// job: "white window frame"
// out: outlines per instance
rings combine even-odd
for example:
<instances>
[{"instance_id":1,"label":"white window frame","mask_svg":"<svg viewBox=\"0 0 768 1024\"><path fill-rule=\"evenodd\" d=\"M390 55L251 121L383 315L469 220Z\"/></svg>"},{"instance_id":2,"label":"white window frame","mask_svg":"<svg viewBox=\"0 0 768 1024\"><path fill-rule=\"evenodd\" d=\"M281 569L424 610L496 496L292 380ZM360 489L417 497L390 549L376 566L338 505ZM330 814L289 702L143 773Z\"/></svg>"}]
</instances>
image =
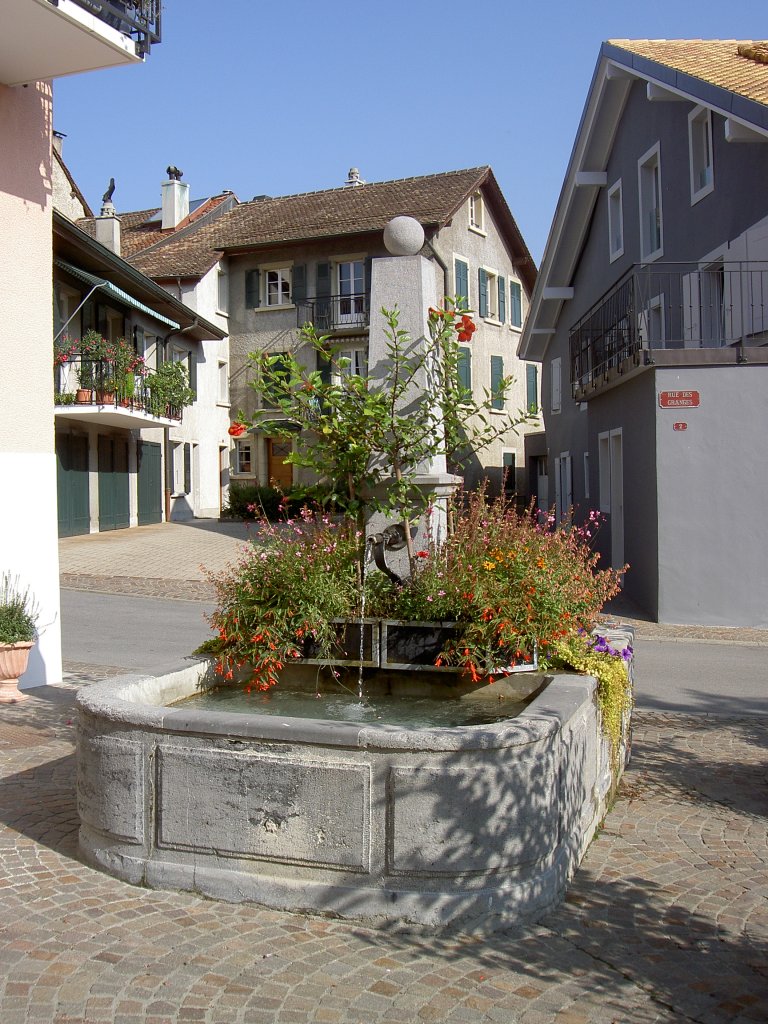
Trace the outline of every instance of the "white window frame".
<instances>
[{"instance_id":1,"label":"white window frame","mask_svg":"<svg viewBox=\"0 0 768 1024\"><path fill-rule=\"evenodd\" d=\"M481 192L477 191L470 196L469 201L469 229L477 233L484 235L486 234L485 223L485 203Z\"/></svg>"},{"instance_id":2,"label":"white window frame","mask_svg":"<svg viewBox=\"0 0 768 1024\"><path fill-rule=\"evenodd\" d=\"M235 439L235 473L239 476L255 476L254 459L254 445L252 439L243 440L241 439ZM247 456L248 468L243 468L243 464L245 460L244 456Z\"/></svg>"},{"instance_id":3,"label":"white window frame","mask_svg":"<svg viewBox=\"0 0 768 1024\"><path fill-rule=\"evenodd\" d=\"M500 324L499 315L499 275L497 271L486 266L483 266L486 276L487 312L483 319L485 321L489 321L495 324Z\"/></svg>"},{"instance_id":4,"label":"white window frame","mask_svg":"<svg viewBox=\"0 0 768 1024\"><path fill-rule=\"evenodd\" d=\"M172 462L172 496L180 496L185 494L184 485L184 442L180 441L173 441L171 454Z\"/></svg>"},{"instance_id":5,"label":"white window frame","mask_svg":"<svg viewBox=\"0 0 768 1024\"><path fill-rule=\"evenodd\" d=\"M688 131L691 201L692 206L714 191L713 141L712 130L712 114L710 109L699 105L693 108L688 115Z\"/></svg>"},{"instance_id":6,"label":"white window frame","mask_svg":"<svg viewBox=\"0 0 768 1024\"><path fill-rule=\"evenodd\" d=\"M293 308L292 295L292 266L278 265L272 265L261 268L262 286L262 308L271 310ZM280 301L270 302L270 275L277 275L277 297ZM288 301L282 301L286 289L287 290Z\"/></svg>"},{"instance_id":7,"label":"white window frame","mask_svg":"<svg viewBox=\"0 0 768 1024\"><path fill-rule=\"evenodd\" d=\"M550 402L550 409L552 414L559 414L562 410L562 357L557 357L551 361Z\"/></svg>"},{"instance_id":8,"label":"white window frame","mask_svg":"<svg viewBox=\"0 0 768 1024\"><path fill-rule=\"evenodd\" d=\"M342 377L351 377L353 376L364 377L368 376L368 353L367 348L358 345L341 348L338 352L337 357L345 358L350 360L350 365L341 369L337 368L334 372L334 383L339 383Z\"/></svg>"},{"instance_id":9,"label":"white window frame","mask_svg":"<svg viewBox=\"0 0 768 1024\"><path fill-rule=\"evenodd\" d=\"M229 316L229 275L226 269L219 267L217 273L217 312L223 315Z\"/></svg>"},{"instance_id":10,"label":"white window frame","mask_svg":"<svg viewBox=\"0 0 768 1024\"><path fill-rule=\"evenodd\" d=\"M623 195L622 181L620 177L608 190L607 195L608 215L609 259L611 263L624 255Z\"/></svg>"},{"instance_id":11,"label":"white window frame","mask_svg":"<svg viewBox=\"0 0 768 1024\"><path fill-rule=\"evenodd\" d=\"M662 174L660 154L660 143L657 142L638 159L638 200L640 231L640 249L641 259L645 262L651 262L663 256L664 242L662 198ZM651 250L650 245L655 239L651 238L649 229L650 219L654 214L658 233L658 245Z\"/></svg>"},{"instance_id":12,"label":"white window frame","mask_svg":"<svg viewBox=\"0 0 768 1024\"><path fill-rule=\"evenodd\" d=\"M229 391L229 386L228 363L223 360L218 360L217 397L217 405L229 406L230 402Z\"/></svg>"}]
</instances>

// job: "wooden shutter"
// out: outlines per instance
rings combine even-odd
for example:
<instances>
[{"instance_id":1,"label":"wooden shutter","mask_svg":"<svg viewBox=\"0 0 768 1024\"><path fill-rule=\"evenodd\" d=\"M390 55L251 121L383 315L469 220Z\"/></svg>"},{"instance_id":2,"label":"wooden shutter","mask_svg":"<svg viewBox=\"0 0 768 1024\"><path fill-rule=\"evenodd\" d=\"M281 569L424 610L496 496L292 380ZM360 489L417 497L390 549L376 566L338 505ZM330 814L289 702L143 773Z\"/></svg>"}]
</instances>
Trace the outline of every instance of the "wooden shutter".
<instances>
[{"instance_id":1,"label":"wooden shutter","mask_svg":"<svg viewBox=\"0 0 768 1024\"><path fill-rule=\"evenodd\" d=\"M331 285L331 263L318 263L316 267L316 297L323 298L330 296L332 292Z\"/></svg>"},{"instance_id":2,"label":"wooden shutter","mask_svg":"<svg viewBox=\"0 0 768 1024\"><path fill-rule=\"evenodd\" d=\"M488 282L487 273L483 268L479 268L478 273L478 285L479 293L478 311L480 317L488 317Z\"/></svg>"},{"instance_id":3,"label":"wooden shutter","mask_svg":"<svg viewBox=\"0 0 768 1024\"><path fill-rule=\"evenodd\" d=\"M456 298L463 300L460 304L462 308L469 308L468 264L464 261L456 258L454 267L455 293Z\"/></svg>"},{"instance_id":4,"label":"wooden shutter","mask_svg":"<svg viewBox=\"0 0 768 1024\"><path fill-rule=\"evenodd\" d=\"M533 364L526 364L526 401L528 412L538 412L538 367Z\"/></svg>"},{"instance_id":5,"label":"wooden shutter","mask_svg":"<svg viewBox=\"0 0 768 1024\"><path fill-rule=\"evenodd\" d=\"M245 297L246 308L258 308L260 305L260 272L257 268L245 272L245 289L246 299Z\"/></svg>"},{"instance_id":6,"label":"wooden shutter","mask_svg":"<svg viewBox=\"0 0 768 1024\"><path fill-rule=\"evenodd\" d=\"M498 318L501 323L505 323L506 319L506 279L502 276L498 276Z\"/></svg>"},{"instance_id":7,"label":"wooden shutter","mask_svg":"<svg viewBox=\"0 0 768 1024\"><path fill-rule=\"evenodd\" d=\"M501 393L501 383L504 376L503 361L503 357L496 355L491 355L491 382L492 408L499 410L504 409L504 397Z\"/></svg>"},{"instance_id":8,"label":"wooden shutter","mask_svg":"<svg viewBox=\"0 0 768 1024\"><path fill-rule=\"evenodd\" d=\"M459 346L458 353L457 372L459 385L464 389L471 392L472 386L471 361L471 349L464 346Z\"/></svg>"},{"instance_id":9,"label":"wooden shutter","mask_svg":"<svg viewBox=\"0 0 768 1024\"><path fill-rule=\"evenodd\" d=\"M294 304L303 303L306 299L307 292L306 285L306 273L307 269L304 263L299 265L294 265L292 272L292 292L291 297Z\"/></svg>"},{"instance_id":10,"label":"wooden shutter","mask_svg":"<svg viewBox=\"0 0 768 1024\"><path fill-rule=\"evenodd\" d=\"M521 286L518 282L510 280L510 297L511 301L510 312L510 323L514 326L518 327L522 326Z\"/></svg>"}]
</instances>

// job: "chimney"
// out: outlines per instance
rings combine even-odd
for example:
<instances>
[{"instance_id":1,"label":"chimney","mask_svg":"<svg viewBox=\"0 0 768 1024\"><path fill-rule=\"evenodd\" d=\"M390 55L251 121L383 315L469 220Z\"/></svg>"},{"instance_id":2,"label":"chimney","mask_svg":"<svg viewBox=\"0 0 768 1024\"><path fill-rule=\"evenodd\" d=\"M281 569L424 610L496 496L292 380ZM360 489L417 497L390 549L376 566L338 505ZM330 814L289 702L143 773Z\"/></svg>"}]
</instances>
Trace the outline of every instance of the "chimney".
<instances>
[{"instance_id":1,"label":"chimney","mask_svg":"<svg viewBox=\"0 0 768 1024\"><path fill-rule=\"evenodd\" d=\"M180 222L189 215L189 185L179 181L184 173L174 166L167 167L168 180L162 182L162 229L166 230L176 228Z\"/></svg>"},{"instance_id":2,"label":"chimney","mask_svg":"<svg viewBox=\"0 0 768 1024\"><path fill-rule=\"evenodd\" d=\"M367 184L364 180L360 178L359 168L353 167L349 169L348 178L344 183L344 187L355 187Z\"/></svg>"},{"instance_id":3,"label":"chimney","mask_svg":"<svg viewBox=\"0 0 768 1024\"><path fill-rule=\"evenodd\" d=\"M102 198L102 205L100 215L95 218L95 234L96 240L119 256L121 252L121 224L112 201L112 197L115 190L115 179L111 177L109 185Z\"/></svg>"},{"instance_id":4,"label":"chimney","mask_svg":"<svg viewBox=\"0 0 768 1024\"><path fill-rule=\"evenodd\" d=\"M62 155L63 143L64 138L66 138L66 134L53 130L52 135L52 144L54 149L60 157Z\"/></svg>"}]
</instances>

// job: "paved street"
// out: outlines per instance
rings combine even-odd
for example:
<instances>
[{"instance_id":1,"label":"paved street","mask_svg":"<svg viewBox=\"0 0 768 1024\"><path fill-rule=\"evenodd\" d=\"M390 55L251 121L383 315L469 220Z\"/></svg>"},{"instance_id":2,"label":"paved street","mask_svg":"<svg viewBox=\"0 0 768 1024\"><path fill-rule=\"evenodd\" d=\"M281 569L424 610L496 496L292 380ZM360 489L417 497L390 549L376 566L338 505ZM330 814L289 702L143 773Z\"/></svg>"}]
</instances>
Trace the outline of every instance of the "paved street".
<instances>
[{"instance_id":1,"label":"paved street","mask_svg":"<svg viewBox=\"0 0 768 1024\"><path fill-rule=\"evenodd\" d=\"M633 1024L637 1022L751 1022L768 1020L768 785L768 724L763 714L730 715L722 699L712 715L639 710L635 718L633 758L617 801L571 885L566 902L536 925L485 937L386 930L201 900L196 897L134 888L84 866L77 858L77 822L74 795L73 698L77 686L109 672L101 666L67 657L68 684L47 688L0 713L0 966L0 1024L271 1024L275 1022L523 1022L527 1024ZM205 583L186 563L188 526L166 529L172 567L167 577L133 553L134 576L123 572L121 599L150 592L130 589L155 586L154 608L185 606L196 615L210 595L184 588ZM100 572L87 573L74 544L63 541L62 570L67 587L74 577L98 601ZM766 636L751 630L732 648L765 651ZM663 644L664 628L638 626L650 642ZM221 545L236 558L240 539L229 535ZM670 651L695 640L666 637ZM699 648L719 647L711 631ZM65 643L77 654L64 617ZM211 566L212 557L204 550L199 561ZM750 697L759 710L759 691Z\"/></svg>"}]
</instances>

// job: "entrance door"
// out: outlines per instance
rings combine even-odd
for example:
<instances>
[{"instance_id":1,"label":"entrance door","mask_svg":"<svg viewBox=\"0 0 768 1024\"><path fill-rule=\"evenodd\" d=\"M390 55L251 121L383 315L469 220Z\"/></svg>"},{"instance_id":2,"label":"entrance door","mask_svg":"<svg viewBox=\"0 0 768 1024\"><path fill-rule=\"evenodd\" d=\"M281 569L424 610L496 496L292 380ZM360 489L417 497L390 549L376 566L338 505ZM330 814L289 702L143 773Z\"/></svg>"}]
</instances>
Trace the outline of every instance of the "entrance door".
<instances>
[{"instance_id":1,"label":"entrance door","mask_svg":"<svg viewBox=\"0 0 768 1024\"><path fill-rule=\"evenodd\" d=\"M536 499L537 507L544 513L548 512L549 508L549 485L547 456L539 456L536 460Z\"/></svg>"},{"instance_id":2,"label":"entrance door","mask_svg":"<svg viewBox=\"0 0 768 1024\"><path fill-rule=\"evenodd\" d=\"M363 322L365 305L364 265L362 261L352 261L338 264L339 284L339 303L338 324L354 324Z\"/></svg>"},{"instance_id":3,"label":"entrance door","mask_svg":"<svg viewBox=\"0 0 768 1024\"><path fill-rule=\"evenodd\" d=\"M623 496L623 458L622 435L620 431L610 431L610 493L611 515L611 566L616 570L624 564L624 519Z\"/></svg>"},{"instance_id":4,"label":"entrance door","mask_svg":"<svg viewBox=\"0 0 768 1024\"><path fill-rule=\"evenodd\" d=\"M88 534L90 529L88 460L88 438L83 436L59 434L56 439L57 473L57 497L59 536L64 537L84 534Z\"/></svg>"},{"instance_id":5,"label":"entrance door","mask_svg":"<svg viewBox=\"0 0 768 1024\"><path fill-rule=\"evenodd\" d=\"M162 522L162 486L161 463L161 444L151 442L139 441L138 450L138 525L145 525Z\"/></svg>"},{"instance_id":6,"label":"entrance door","mask_svg":"<svg viewBox=\"0 0 768 1024\"><path fill-rule=\"evenodd\" d=\"M127 441L100 435L98 439L98 478L99 508L99 531L105 531L126 528L130 526L129 497L128 449Z\"/></svg>"},{"instance_id":7,"label":"entrance door","mask_svg":"<svg viewBox=\"0 0 768 1024\"><path fill-rule=\"evenodd\" d=\"M284 492L290 489L293 484L293 466L285 461L286 456L290 454L292 450L291 442L286 440L266 438L268 479L269 483Z\"/></svg>"}]
</instances>

